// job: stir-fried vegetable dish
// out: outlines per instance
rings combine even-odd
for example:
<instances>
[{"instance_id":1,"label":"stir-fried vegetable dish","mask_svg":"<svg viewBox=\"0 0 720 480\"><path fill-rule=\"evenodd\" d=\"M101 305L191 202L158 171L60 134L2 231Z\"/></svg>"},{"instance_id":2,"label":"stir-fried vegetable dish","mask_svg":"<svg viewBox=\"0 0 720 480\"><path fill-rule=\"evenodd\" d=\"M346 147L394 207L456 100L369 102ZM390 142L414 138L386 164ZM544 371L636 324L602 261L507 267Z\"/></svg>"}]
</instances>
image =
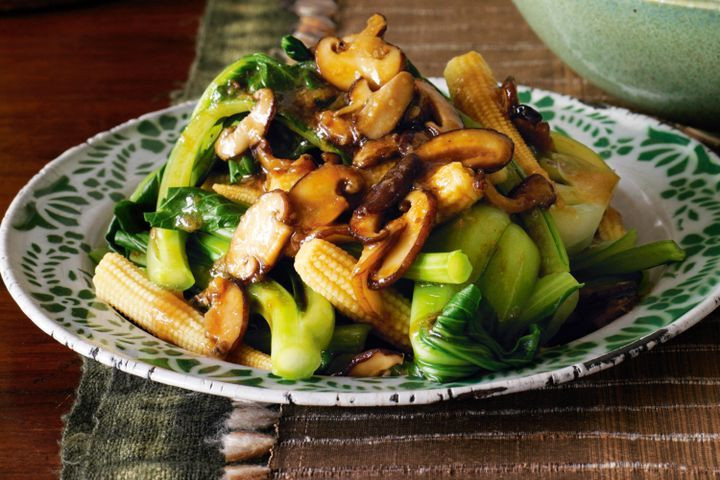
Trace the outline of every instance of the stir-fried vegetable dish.
<instances>
[{"instance_id":1,"label":"stir-fried vegetable dish","mask_svg":"<svg viewBox=\"0 0 720 480\"><path fill-rule=\"evenodd\" d=\"M107 246L92 253L98 263L94 279L97 295L151 334L196 353L271 371L284 378L297 379L319 374L362 376L409 374L445 381L528 364L546 347L582 336L632 309L649 285L648 269L684 259L684 252L671 240L636 246L637 231L624 227L621 214L609 205L619 177L595 152L575 140L552 131L536 110L520 103L512 77L499 84L482 56L474 51L451 59L444 70L449 96L426 80L399 48L383 40L387 21L376 13L362 32L342 38L325 37L311 50L291 36L281 41L289 63L259 53L243 57L223 70L206 89L165 163L141 181L130 197L117 203L106 237Z\"/></svg>"}]
</instances>

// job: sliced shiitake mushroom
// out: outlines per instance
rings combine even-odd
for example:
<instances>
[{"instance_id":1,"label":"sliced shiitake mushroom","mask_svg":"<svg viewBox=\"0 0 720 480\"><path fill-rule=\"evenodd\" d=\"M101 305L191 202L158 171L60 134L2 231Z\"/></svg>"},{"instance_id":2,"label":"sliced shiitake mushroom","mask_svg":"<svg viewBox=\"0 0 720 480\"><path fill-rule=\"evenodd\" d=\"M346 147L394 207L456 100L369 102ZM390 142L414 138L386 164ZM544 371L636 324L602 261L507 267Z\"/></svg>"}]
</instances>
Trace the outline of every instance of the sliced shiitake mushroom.
<instances>
[{"instance_id":1,"label":"sliced shiitake mushroom","mask_svg":"<svg viewBox=\"0 0 720 480\"><path fill-rule=\"evenodd\" d=\"M214 343L213 352L222 357L234 349L242 340L247 329L249 320L249 304L243 290L231 280L221 277L215 277L210 282L208 286L202 293L203 299L209 306L204 318L206 336Z\"/></svg>"},{"instance_id":2,"label":"sliced shiitake mushroom","mask_svg":"<svg viewBox=\"0 0 720 480\"><path fill-rule=\"evenodd\" d=\"M386 42L382 38L388 24L382 15L374 14L368 20L365 29L358 34L345 37L342 40L336 37L325 37L317 45L315 49L315 57L319 73L327 81L341 90L347 91L357 78L364 78L369 81L371 87L376 88L380 87L400 72L405 67L405 57L400 49Z\"/></svg>"},{"instance_id":3,"label":"sliced shiitake mushroom","mask_svg":"<svg viewBox=\"0 0 720 480\"><path fill-rule=\"evenodd\" d=\"M329 165L332 164L339 164L343 163L340 155L336 153L330 152L322 152L320 155L322 162Z\"/></svg>"},{"instance_id":4,"label":"sliced shiitake mushroom","mask_svg":"<svg viewBox=\"0 0 720 480\"><path fill-rule=\"evenodd\" d=\"M392 159L378 164L372 167L358 169L363 176L365 180L366 185L372 186L379 182L388 171L396 164L398 160Z\"/></svg>"},{"instance_id":5,"label":"sliced shiitake mushroom","mask_svg":"<svg viewBox=\"0 0 720 480\"><path fill-rule=\"evenodd\" d=\"M367 168L372 167L383 161L392 157L398 154L400 149L399 140L399 135L395 134L391 134L378 139L366 141L358 150L353 157L353 166L360 168Z\"/></svg>"},{"instance_id":6,"label":"sliced shiitake mushroom","mask_svg":"<svg viewBox=\"0 0 720 480\"><path fill-rule=\"evenodd\" d=\"M551 345L563 344L584 336L603 327L612 321L632 310L640 300L638 279L616 282L589 282L580 291L580 298L577 308L562 326L558 332L551 340Z\"/></svg>"},{"instance_id":7,"label":"sliced shiitake mushroom","mask_svg":"<svg viewBox=\"0 0 720 480\"><path fill-rule=\"evenodd\" d=\"M350 228L345 224L338 224L336 225L326 225L315 228L309 231L295 230L295 232L290 240L290 252L289 256L295 256L302 245L304 243L317 238L339 245L345 243L350 243L357 242L357 239L350 234Z\"/></svg>"},{"instance_id":8,"label":"sliced shiitake mushroom","mask_svg":"<svg viewBox=\"0 0 720 480\"><path fill-rule=\"evenodd\" d=\"M541 114L531 107L527 105L518 105L513 108L510 119L517 129L520 134L527 143L535 147L538 152L549 152L554 150L554 144L550 132L550 128L548 123L543 121Z\"/></svg>"},{"instance_id":9,"label":"sliced shiitake mushroom","mask_svg":"<svg viewBox=\"0 0 720 480\"><path fill-rule=\"evenodd\" d=\"M429 106L432 111L433 121L426 122L426 126L434 136L442 133L463 128L463 123L461 118L455 109L437 89L424 80L419 79L415 79L415 85L422 98Z\"/></svg>"},{"instance_id":10,"label":"sliced shiitake mushroom","mask_svg":"<svg viewBox=\"0 0 720 480\"><path fill-rule=\"evenodd\" d=\"M543 121L542 115L536 110L528 105L520 104L518 98L516 86L514 78L510 76L500 85L500 103L502 108L507 114L509 118L525 141L540 152L548 152L554 150L554 144L550 132L549 124Z\"/></svg>"},{"instance_id":11,"label":"sliced shiitake mushroom","mask_svg":"<svg viewBox=\"0 0 720 480\"><path fill-rule=\"evenodd\" d=\"M260 281L276 263L293 230L290 225L291 205L287 193L279 190L275 190L264 194L248 209L242 217L235 231L228 251L222 265L222 270L242 282L251 282Z\"/></svg>"},{"instance_id":12,"label":"sliced shiitake mushroom","mask_svg":"<svg viewBox=\"0 0 720 480\"><path fill-rule=\"evenodd\" d=\"M436 217L437 203L433 195L423 190L414 190L406 197L400 210L405 210L402 216L392 221L389 227L396 222L402 222L404 227L393 243L392 247L387 250L378 266L371 274L369 278L371 289L377 289L386 288L401 278L410 266L422 248L432 228Z\"/></svg>"},{"instance_id":13,"label":"sliced shiitake mushroom","mask_svg":"<svg viewBox=\"0 0 720 480\"><path fill-rule=\"evenodd\" d=\"M293 160L275 157L269 144L265 139L257 143L259 144L253 149L253 155L266 171L278 171L287 170L291 165Z\"/></svg>"},{"instance_id":14,"label":"sliced shiitake mushroom","mask_svg":"<svg viewBox=\"0 0 720 480\"><path fill-rule=\"evenodd\" d=\"M307 154L303 154L295 160L286 159L275 157L267 141L263 140L253 149L254 156L261 164L266 174L266 178L264 186L264 190L268 192L276 190L290 191L298 181L316 168L316 165L311 155Z\"/></svg>"},{"instance_id":15,"label":"sliced shiitake mushroom","mask_svg":"<svg viewBox=\"0 0 720 480\"><path fill-rule=\"evenodd\" d=\"M499 88L499 95L498 102L502 111L509 115L513 107L519 104L519 101L514 77L508 76L502 83Z\"/></svg>"},{"instance_id":16,"label":"sliced shiitake mushroom","mask_svg":"<svg viewBox=\"0 0 720 480\"><path fill-rule=\"evenodd\" d=\"M316 127L319 134L333 143L341 146L350 145L354 143L357 137L352 120L336 115L334 111L326 110L319 113L315 116Z\"/></svg>"},{"instance_id":17,"label":"sliced shiitake mushroom","mask_svg":"<svg viewBox=\"0 0 720 480\"><path fill-rule=\"evenodd\" d=\"M291 238L285 250L285 254L289 257L295 257L303 243L315 239L322 239L337 245L357 242L357 239L351 235L347 224L337 224L335 225L328 225L315 228L309 231L306 230L296 229Z\"/></svg>"},{"instance_id":18,"label":"sliced shiitake mushroom","mask_svg":"<svg viewBox=\"0 0 720 480\"><path fill-rule=\"evenodd\" d=\"M356 115L354 120L358 132L370 139L377 139L389 133L397 126L414 95L414 77L408 72L404 71L397 74L378 90L373 93L360 111Z\"/></svg>"},{"instance_id":19,"label":"sliced shiitake mushroom","mask_svg":"<svg viewBox=\"0 0 720 480\"><path fill-rule=\"evenodd\" d=\"M383 230L385 234L383 240L365 245L361 255L353 270L350 280L354 295L360 307L368 314L377 318L382 318L383 314L383 305L382 298L379 291L371 289L369 282L370 276L380 263L386 254L392 247L405 226L405 221L395 221L386 226Z\"/></svg>"},{"instance_id":20,"label":"sliced shiitake mushroom","mask_svg":"<svg viewBox=\"0 0 720 480\"><path fill-rule=\"evenodd\" d=\"M255 92L254 97L256 101L249 114L235 126L226 128L222 131L215 144L215 150L218 156L224 160L237 156L243 153L249 148L258 144L266 134L276 109L276 102L272 90L265 88Z\"/></svg>"},{"instance_id":21,"label":"sliced shiitake mushroom","mask_svg":"<svg viewBox=\"0 0 720 480\"><path fill-rule=\"evenodd\" d=\"M524 179L523 182L510 192L509 196L502 195L489 180L484 181L484 190L486 197L490 203L510 214L520 213L536 207L540 207L547 208L555 202L556 198L555 190L551 182L541 175L537 174L532 174Z\"/></svg>"},{"instance_id":22,"label":"sliced shiitake mushroom","mask_svg":"<svg viewBox=\"0 0 720 480\"><path fill-rule=\"evenodd\" d=\"M372 91L367 80L364 78L358 78L352 85L347 93L347 99L348 103L346 106L339 109L334 112L334 116L342 116L348 114L354 113L363 108L372 95Z\"/></svg>"},{"instance_id":23,"label":"sliced shiitake mushroom","mask_svg":"<svg viewBox=\"0 0 720 480\"><path fill-rule=\"evenodd\" d=\"M280 189L287 192L291 190L299 181L316 168L315 162L309 154L302 154L299 158L292 162L290 166L287 170L266 172L266 178L264 186L264 190L267 192Z\"/></svg>"},{"instance_id":24,"label":"sliced shiitake mushroom","mask_svg":"<svg viewBox=\"0 0 720 480\"><path fill-rule=\"evenodd\" d=\"M412 187L412 183L418 172L420 165L418 158L411 154L403 157L387 172L379 182L372 186L364 198L360 206L354 211L349 224L352 234L364 243L377 241L385 237L388 233L381 230L388 210L398 204L407 194Z\"/></svg>"},{"instance_id":25,"label":"sliced shiitake mushroom","mask_svg":"<svg viewBox=\"0 0 720 480\"><path fill-rule=\"evenodd\" d=\"M404 354L386 349L376 348L361 353L352 358L349 365L339 374L354 377L376 377L383 376L388 373L390 369L403 363L404 359Z\"/></svg>"},{"instance_id":26,"label":"sliced shiitake mushroom","mask_svg":"<svg viewBox=\"0 0 720 480\"><path fill-rule=\"evenodd\" d=\"M339 224L335 225L329 225L316 228L309 232L303 241L308 241L316 238L325 240L335 244L343 244L356 242L356 239L351 234L347 224Z\"/></svg>"},{"instance_id":27,"label":"sliced shiitake mushroom","mask_svg":"<svg viewBox=\"0 0 720 480\"><path fill-rule=\"evenodd\" d=\"M415 149L415 154L424 161L448 163L454 161L461 161L466 167L482 170L489 173L499 170L509 163L512 158L514 145L510 138L494 130L474 128L468 129L455 130L438 135Z\"/></svg>"},{"instance_id":28,"label":"sliced shiitake mushroom","mask_svg":"<svg viewBox=\"0 0 720 480\"><path fill-rule=\"evenodd\" d=\"M289 192L289 197L294 209L296 225L302 229L309 230L331 224L345 211L351 206L348 197L360 195L364 187L364 181L362 175L351 167L342 165L326 164L303 177Z\"/></svg>"},{"instance_id":29,"label":"sliced shiitake mushroom","mask_svg":"<svg viewBox=\"0 0 720 480\"><path fill-rule=\"evenodd\" d=\"M377 212L370 212L364 206L360 206L354 211L349 224L350 230L353 235L364 244L375 242L386 238L388 232L382 229L385 218L385 212L381 211Z\"/></svg>"}]
</instances>

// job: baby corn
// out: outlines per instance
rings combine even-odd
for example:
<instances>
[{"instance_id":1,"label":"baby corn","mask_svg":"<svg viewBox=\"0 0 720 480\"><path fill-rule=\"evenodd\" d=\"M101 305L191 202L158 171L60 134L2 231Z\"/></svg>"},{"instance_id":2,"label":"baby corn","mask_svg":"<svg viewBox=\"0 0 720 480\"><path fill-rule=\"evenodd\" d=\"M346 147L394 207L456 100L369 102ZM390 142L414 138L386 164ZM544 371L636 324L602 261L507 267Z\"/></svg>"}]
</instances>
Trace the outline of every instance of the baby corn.
<instances>
[{"instance_id":1,"label":"baby corn","mask_svg":"<svg viewBox=\"0 0 720 480\"><path fill-rule=\"evenodd\" d=\"M212 185L212 189L218 194L240 204L250 205L254 204L263 192L255 183L237 184L226 184L216 183Z\"/></svg>"},{"instance_id":2,"label":"baby corn","mask_svg":"<svg viewBox=\"0 0 720 480\"><path fill-rule=\"evenodd\" d=\"M206 337L203 325L203 316L183 300L175 295L172 291L164 289L151 282L144 273L124 257L116 253L107 253L98 265L93 278L97 297L114 307L140 326L156 336L188 350L204 355L213 356L213 343Z\"/></svg>"},{"instance_id":3,"label":"baby corn","mask_svg":"<svg viewBox=\"0 0 720 480\"><path fill-rule=\"evenodd\" d=\"M410 308L410 302L391 288L380 290L384 311L383 319L373 316L364 311L355 297L350 279L356 262L354 257L332 243L319 239L315 239L304 243L299 250L295 258L295 269L305 283L328 300L343 314L355 321L372 325L380 336L393 344L406 350L410 348L408 333Z\"/></svg>"},{"instance_id":4,"label":"baby corn","mask_svg":"<svg viewBox=\"0 0 720 480\"><path fill-rule=\"evenodd\" d=\"M262 352L247 345L243 344L233 350L226 359L226 361L237 364L269 371L272 371L272 364L270 356Z\"/></svg>"},{"instance_id":5,"label":"baby corn","mask_svg":"<svg viewBox=\"0 0 720 480\"><path fill-rule=\"evenodd\" d=\"M437 201L437 222L442 223L463 210L471 206L482 197L482 192L474 187L475 179L472 170L464 166L459 162L453 162L440 167L422 182L423 187L433 193Z\"/></svg>"},{"instance_id":6,"label":"baby corn","mask_svg":"<svg viewBox=\"0 0 720 480\"><path fill-rule=\"evenodd\" d=\"M490 68L480 54L476 52L470 52L450 60L445 68L444 75L454 103L463 112L486 127L493 129L506 135L512 140L515 146L514 158L526 175L539 174L547 178L547 174L541 167L517 130L499 104L499 89Z\"/></svg>"}]
</instances>

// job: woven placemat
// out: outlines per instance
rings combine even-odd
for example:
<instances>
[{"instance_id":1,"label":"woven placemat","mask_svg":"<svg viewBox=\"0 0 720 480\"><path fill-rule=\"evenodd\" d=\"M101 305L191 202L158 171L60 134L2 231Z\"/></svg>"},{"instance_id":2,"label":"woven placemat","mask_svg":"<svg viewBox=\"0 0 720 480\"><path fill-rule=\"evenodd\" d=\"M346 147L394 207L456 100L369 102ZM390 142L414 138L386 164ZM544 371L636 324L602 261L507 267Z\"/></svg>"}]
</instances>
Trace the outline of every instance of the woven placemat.
<instances>
[{"instance_id":1,"label":"woven placemat","mask_svg":"<svg viewBox=\"0 0 720 480\"><path fill-rule=\"evenodd\" d=\"M720 312L716 312L691 330L670 342L607 371L571 383L491 399L454 401L420 407L364 408L348 409L283 406L279 428L280 436L269 465L277 479L450 479L511 479L548 478L558 479L719 478L720 470ZM569 70L532 32L509 0L416 0L412 2L388 2L384 0L342 1L338 19L340 34L360 30L371 12L383 12L389 20L387 39L403 48L416 66L429 77L441 75L447 59L472 49L482 52L500 79L512 73L520 83L565 93L593 102L617 102Z\"/></svg>"}]
</instances>

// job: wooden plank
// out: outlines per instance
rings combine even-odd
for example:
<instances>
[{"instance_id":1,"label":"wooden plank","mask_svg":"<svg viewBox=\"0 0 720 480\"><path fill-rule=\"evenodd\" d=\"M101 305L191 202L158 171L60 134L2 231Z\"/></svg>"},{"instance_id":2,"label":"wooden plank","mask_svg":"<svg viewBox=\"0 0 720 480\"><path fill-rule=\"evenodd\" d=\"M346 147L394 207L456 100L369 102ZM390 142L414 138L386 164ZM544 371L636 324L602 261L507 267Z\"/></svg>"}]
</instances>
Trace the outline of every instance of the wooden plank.
<instances>
[{"instance_id":1,"label":"wooden plank","mask_svg":"<svg viewBox=\"0 0 720 480\"><path fill-rule=\"evenodd\" d=\"M177 2L166 0L147 2L136 0L79 5L75 7L13 14L0 17L0 173L3 187L0 191L0 212L4 212L17 191L50 160L66 149L105 129L146 112L168 106L169 92L181 85L193 58L195 37L204 1ZM4 329L0 337L0 445L0 477L33 479L57 477L60 466L58 444L62 427L61 417L71 407L81 364L78 356L36 328L21 312L4 288L0 292L0 317Z\"/></svg>"}]
</instances>

